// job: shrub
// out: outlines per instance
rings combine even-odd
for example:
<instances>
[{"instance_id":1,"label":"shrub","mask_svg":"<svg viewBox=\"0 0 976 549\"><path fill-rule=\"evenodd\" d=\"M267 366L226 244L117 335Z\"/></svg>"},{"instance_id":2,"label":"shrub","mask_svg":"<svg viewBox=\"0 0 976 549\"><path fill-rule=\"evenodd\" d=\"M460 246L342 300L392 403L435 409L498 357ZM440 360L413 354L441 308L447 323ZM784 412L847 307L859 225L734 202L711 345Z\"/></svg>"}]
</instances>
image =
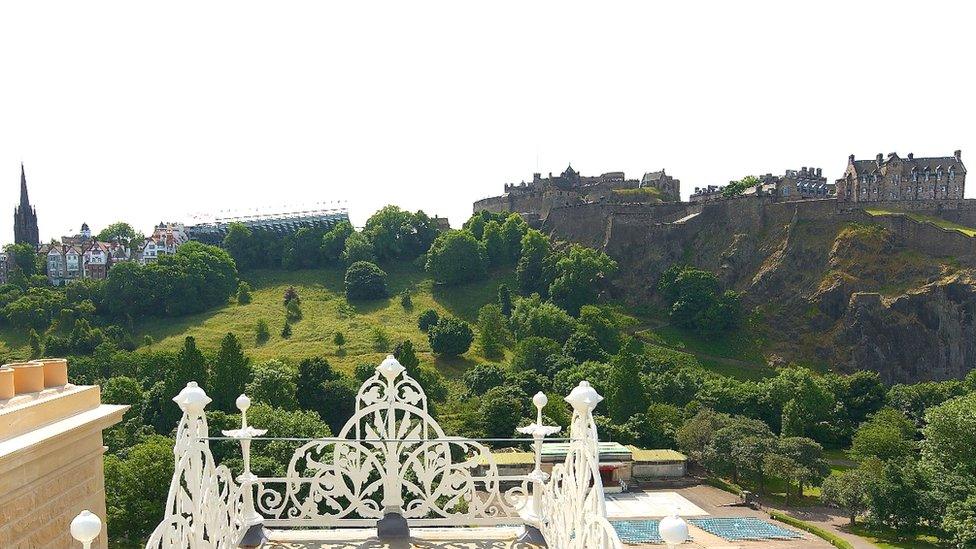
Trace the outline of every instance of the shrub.
<instances>
[{"instance_id":1,"label":"shrub","mask_svg":"<svg viewBox=\"0 0 976 549\"><path fill-rule=\"evenodd\" d=\"M292 333L292 329L290 323L286 322L280 334L282 338L287 339L291 337Z\"/></svg>"},{"instance_id":2,"label":"shrub","mask_svg":"<svg viewBox=\"0 0 976 549\"><path fill-rule=\"evenodd\" d=\"M458 356L464 353L469 349L474 337L473 332L469 324L453 317L443 317L427 332L431 348L434 353L447 356Z\"/></svg>"},{"instance_id":3,"label":"shrub","mask_svg":"<svg viewBox=\"0 0 976 549\"><path fill-rule=\"evenodd\" d=\"M388 296L386 282L387 274L376 265L365 261L358 261L349 266L345 275L345 286L347 299L354 300L365 300L382 298Z\"/></svg>"},{"instance_id":4,"label":"shrub","mask_svg":"<svg viewBox=\"0 0 976 549\"><path fill-rule=\"evenodd\" d=\"M289 286L285 291L283 297L283 305L287 306L289 302L295 301L296 302L300 302L300 298L297 291L293 286Z\"/></svg>"},{"instance_id":5,"label":"shrub","mask_svg":"<svg viewBox=\"0 0 976 549\"><path fill-rule=\"evenodd\" d=\"M237 293L237 297L238 303L242 305L250 303L252 300L252 289L250 285L245 281L240 281L238 285Z\"/></svg>"},{"instance_id":6,"label":"shrub","mask_svg":"<svg viewBox=\"0 0 976 549\"><path fill-rule=\"evenodd\" d=\"M400 303L403 308L407 310L411 309L413 304L412 305L412 300L409 291L405 289L401 292L400 297Z\"/></svg>"},{"instance_id":7,"label":"shrub","mask_svg":"<svg viewBox=\"0 0 976 549\"><path fill-rule=\"evenodd\" d=\"M418 328L423 332L428 333L433 326L437 324L439 320L439 316L436 310L432 309L428 309L422 313L418 319Z\"/></svg>"},{"instance_id":8,"label":"shrub","mask_svg":"<svg viewBox=\"0 0 976 549\"><path fill-rule=\"evenodd\" d=\"M437 282L448 284L454 284L481 279L486 273L485 247L468 230L442 232L435 240L428 251L426 270Z\"/></svg>"},{"instance_id":9,"label":"shrub","mask_svg":"<svg viewBox=\"0 0 976 549\"><path fill-rule=\"evenodd\" d=\"M266 320L262 319L259 319L256 324L255 332L256 342L258 344L262 344L266 342L270 339L270 333L269 326Z\"/></svg>"},{"instance_id":10,"label":"shrub","mask_svg":"<svg viewBox=\"0 0 976 549\"><path fill-rule=\"evenodd\" d=\"M372 347L375 352L388 352L390 347L390 341L388 336L384 330L380 327L375 326L371 328Z\"/></svg>"},{"instance_id":11,"label":"shrub","mask_svg":"<svg viewBox=\"0 0 976 549\"><path fill-rule=\"evenodd\" d=\"M336 331L333 338L333 343L338 347L342 347L345 342L345 337L341 331Z\"/></svg>"}]
</instances>

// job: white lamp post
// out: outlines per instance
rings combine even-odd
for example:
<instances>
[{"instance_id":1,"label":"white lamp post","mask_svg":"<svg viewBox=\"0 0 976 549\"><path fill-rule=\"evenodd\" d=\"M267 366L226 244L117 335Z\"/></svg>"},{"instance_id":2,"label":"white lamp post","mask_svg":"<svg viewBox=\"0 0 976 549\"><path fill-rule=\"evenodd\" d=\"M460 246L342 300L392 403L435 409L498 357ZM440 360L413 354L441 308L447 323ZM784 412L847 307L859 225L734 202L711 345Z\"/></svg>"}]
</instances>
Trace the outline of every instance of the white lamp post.
<instances>
[{"instance_id":1,"label":"white lamp post","mask_svg":"<svg viewBox=\"0 0 976 549\"><path fill-rule=\"evenodd\" d=\"M541 500L544 487L543 484L550 476L541 470L541 454L543 441L545 437L559 432L561 428L557 426L547 426L543 424L542 410L549 403L546 395L540 391L532 399L533 403L537 410L537 417L535 422L523 427L517 428L518 432L532 436L534 443L535 465L534 470L527 476L532 483L531 507L525 517L528 523L538 528L541 524Z\"/></svg>"},{"instance_id":2,"label":"white lamp post","mask_svg":"<svg viewBox=\"0 0 976 549\"><path fill-rule=\"evenodd\" d=\"M688 526L686 522L675 513L662 519L659 524L659 534L668 547L672 548L685 542L688 538Z\"/></svg>"},{"instance_id":3,"label":"white lamp post","mask_svg":"<svg viewBox=\"0 0 976 549\"><path fill-rule=\"evenodd\" d=\"M98 516L92 513L88 510L84 510L74 518L70 524L70 532L73 538L82 543L83 549L90 549L92 541L96 539L101 531L102 523Z\"/></svg>"}]
</instances>

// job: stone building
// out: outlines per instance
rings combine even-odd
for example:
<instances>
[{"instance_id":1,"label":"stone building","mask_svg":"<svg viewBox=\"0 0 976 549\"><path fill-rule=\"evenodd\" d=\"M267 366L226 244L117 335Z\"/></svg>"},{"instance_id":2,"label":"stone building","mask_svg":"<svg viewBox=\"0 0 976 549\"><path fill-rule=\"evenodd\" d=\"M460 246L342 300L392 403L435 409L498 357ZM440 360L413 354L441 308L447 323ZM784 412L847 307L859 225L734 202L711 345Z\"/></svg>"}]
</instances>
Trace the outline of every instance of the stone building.
<instances>
[{"instance_id":1,"label":"stone building","mask_svg":"<svg viewBox=\"0 0 976 549\"><path fill-rule=\"evenodd\" d=\"M36 248L40 245L36 211L29 201L24 167L22 162L21 170L20 201L14 212L14 239L16 244L26 243L30 244Z\"/></svg>"},{"instance_id":2,"label":"stone building","mask_svg":"<svg viewBox=\"0 0 976 549\"><path fill-rule=\"evenodd\" d=\"M140 264L145 264L155 262L160 256L174 254L181 245L189 241L189 236L183 223L161 223L154 228L154 232L144 242L140 251Z\"/></svg>"},{"instance_id":3,"label":"stone building","mask_svg":"<svg viewBox=\"0 0 976 549\"><path fill-rule=\"evenodd\" d=\"M766 196L778 201L788 201L829 198L834 194L834 185L828 183L822 172L821 168L813 168L803 167L799 170L786 170L784 175L765 174L757 177L759 184L745 189L739 196ZM690 202L698 203L724 199L723 192L725 186L711 185L705 187L696 187L690 197Z\"/></svg>"},{"instance_id":4,"label":"stone building","mask_svg":"<svg viewBox=\"0 0 976 549\"><path fill-rule=\"evenodd\" d=\"M850 155L844 176L836 182L838 200L851 202L904 201L927 200L959 200L964 198L966 169L961 160L961 150L955 150L953 156L916 158L911 152L904 159L893 152L885 156L879 152L874 160L857 160L854 155Z\"/></svg>"},{"instance_id":5,"label":"stone building","mask_svg":"<svg viewBox=\"0 0 976 549\"><path fill-rule=\"evenodd\" d=\"M12 367L15 381L14 394L9 398L0 397L0 548L62 549L80 547L69 535L69 523L81 510L88 509L104 520L106 516L103 459L105 448L101 432L120 421L128 406L101 404L99 386L77 386L66 382L66 364L59 373L45 364L51 360L38 363L15 363L1 368L9 372L8 366ZM101 549L107 548L107 534L104 530L91 547Z\"/></svg>"}]
</instances>

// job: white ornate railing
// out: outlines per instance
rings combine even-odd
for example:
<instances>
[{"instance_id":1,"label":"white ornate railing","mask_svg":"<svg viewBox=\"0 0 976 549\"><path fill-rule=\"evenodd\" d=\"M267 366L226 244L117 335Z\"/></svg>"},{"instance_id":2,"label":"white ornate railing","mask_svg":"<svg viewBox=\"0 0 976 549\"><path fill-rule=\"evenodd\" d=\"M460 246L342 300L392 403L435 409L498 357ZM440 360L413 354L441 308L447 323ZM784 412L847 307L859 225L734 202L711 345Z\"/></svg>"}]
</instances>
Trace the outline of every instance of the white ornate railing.
<instances>
[{"instance_id":1,"label":"white ornate railing","mask_svg":"<svg viewBox=\"0 0 976 549\"><path fill-rule=\"evenodd\" d=\"M542 424L542 410L547 401L541 393L532 399L537 408L537 421L519 431L533 436L537 466L529 475L501 475L488 447L475 440L447 436L428 410L426 394L391 355L379 366L358 392L355 412L336 438L308 440L294 452L284 477L256 477L250 470L250 444L266 432L247 425L248 398L242 394L237 403L242 412L242 426L223 435L240 441L244 472L235 481L226 466L216 466L210 448L204 409L211 399L192 382L174 400L183 410L175 448L176 466L164 518L152 535L146 549L197 548L234 548L252 527L301 527L374 526L392 516L413 526L481 526L522 524L539 530L551 548L618 548L621 543L607 520L598 466L597 433L591 411L602 398L583 381L566 399L574 408L570 446L565 462L555 466L551 480L541 469L542 440L559 429Z\"/></svg>"}]
</instances>

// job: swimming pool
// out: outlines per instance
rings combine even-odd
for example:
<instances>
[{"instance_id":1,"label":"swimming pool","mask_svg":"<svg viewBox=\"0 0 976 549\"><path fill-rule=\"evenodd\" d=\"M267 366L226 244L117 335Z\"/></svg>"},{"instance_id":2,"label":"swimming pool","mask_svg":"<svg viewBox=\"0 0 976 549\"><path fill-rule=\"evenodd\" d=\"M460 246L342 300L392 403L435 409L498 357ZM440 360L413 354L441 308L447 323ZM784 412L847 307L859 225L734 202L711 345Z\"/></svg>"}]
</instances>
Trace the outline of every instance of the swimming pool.
<instances>
[{"instance_id":1,"label":"swimming pool","mask_svg":"<svg viewBox=\"0 0 976 549\"><path fill-rule=\"evenodd\" d=\"M761 519L753 517L723 517L721 518L706 518L690 519L690 523L699 528L729 541L779 539L800 539L802 535L794 531L786 529Z\"/></svg>"},{"instance_id":2,"label":"swimming pool","mask_svg":"<svg viewBox=\"0 0 976 549\"><path fill-rule=\"evenodd\" d=\"M642 519L639 520L610 521L622 542L630 544L647 543L664 543L659 532L659 520Z\"/></svg>"}]
</instances>

